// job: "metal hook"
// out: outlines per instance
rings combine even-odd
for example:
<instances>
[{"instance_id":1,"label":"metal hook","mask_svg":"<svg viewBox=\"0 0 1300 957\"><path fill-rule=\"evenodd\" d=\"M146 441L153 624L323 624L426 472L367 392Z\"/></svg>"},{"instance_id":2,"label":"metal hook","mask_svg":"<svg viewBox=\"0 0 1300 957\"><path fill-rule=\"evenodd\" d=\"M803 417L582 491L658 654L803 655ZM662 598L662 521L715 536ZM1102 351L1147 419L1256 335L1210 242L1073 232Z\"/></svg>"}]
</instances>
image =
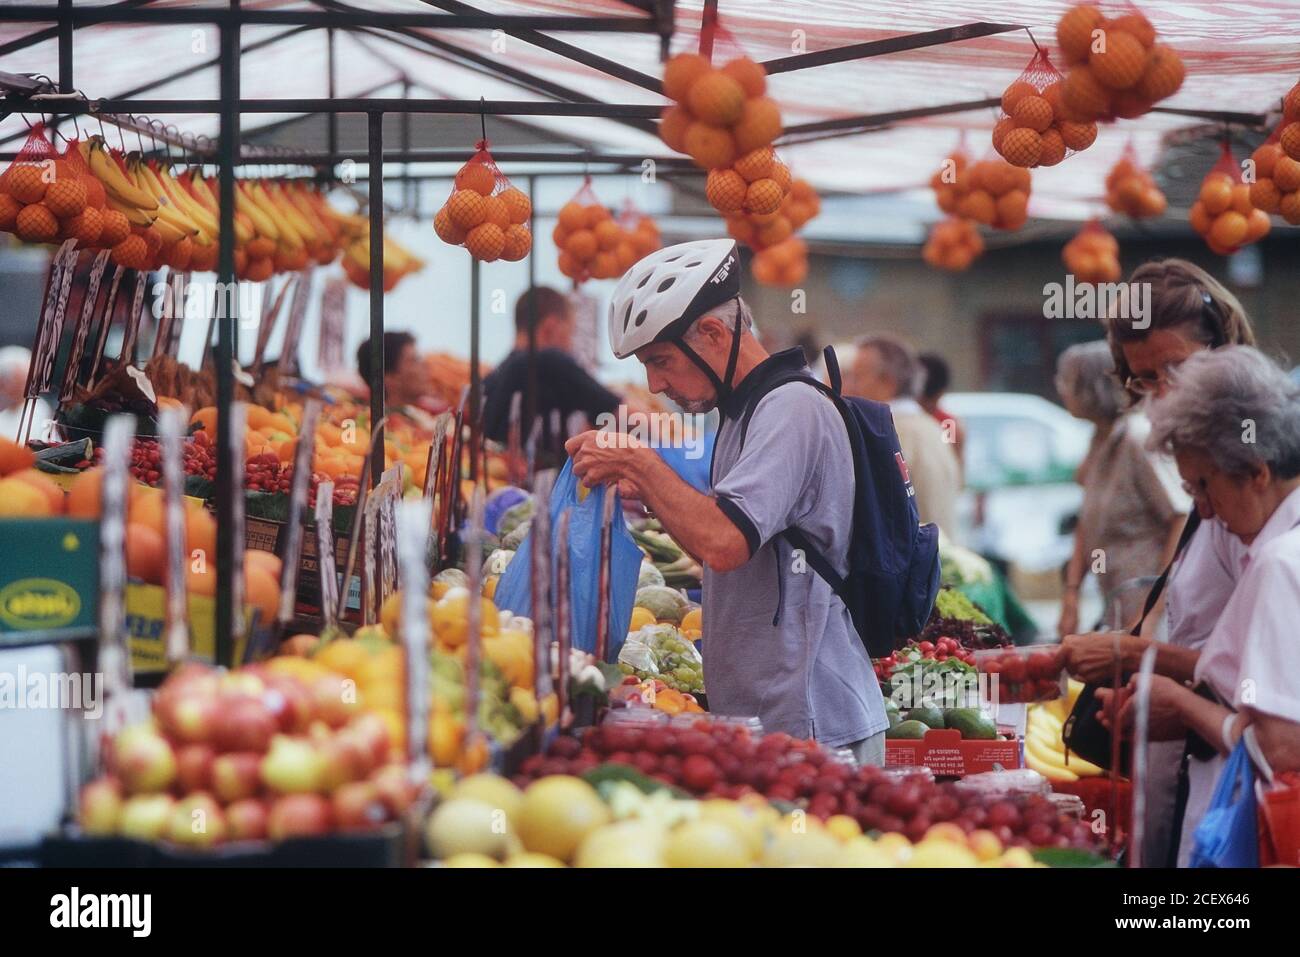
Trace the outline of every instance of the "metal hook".
<instances>
[{"instance_id":1,"label":"metal hook","mask_svg":"<svg viewBox=\"0 0 1300 957\"><path fill-rule=\"evenodd\" d=\"M480 96L480 112L481 140L485 150L487 147L487 142L485 120L485 97Z\"/></svg>"},{"instance_id":2,"label":"metal hook","mask_svg":"<svg viewBox=\"0 0 1300 957\"><path fill-rule=\"evenodd\" d=\"M1038 43L1032 32L1028 26L1025 26L1025 31L1028 35L1036 49L1037 53L1044 53L1043 48Z\"/></svg>"}]
</instances>

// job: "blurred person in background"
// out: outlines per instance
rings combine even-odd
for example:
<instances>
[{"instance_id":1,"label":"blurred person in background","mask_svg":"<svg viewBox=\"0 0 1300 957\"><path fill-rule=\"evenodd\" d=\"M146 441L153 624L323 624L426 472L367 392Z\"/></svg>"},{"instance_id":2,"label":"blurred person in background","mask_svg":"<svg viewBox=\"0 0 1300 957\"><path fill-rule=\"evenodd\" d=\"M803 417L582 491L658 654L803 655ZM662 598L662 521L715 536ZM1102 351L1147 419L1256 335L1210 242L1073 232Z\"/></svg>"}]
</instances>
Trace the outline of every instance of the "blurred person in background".
<instances>
[{"instance_id":1,"label":"blurred person in background","mask_svg":"<svg viewBox=\"0 0 1300 957\"><path fill-rule=\"evenodd\" d=\"M1196 510L1189 515L1172 561L1147 597L1144 613L1128 629L1066 636L1063 640L1068 672L1083 681L1097 683L1110 682L1118 650L1119 663L1124 673L1136 672L1146 648L1157 647L1156 672L1178 681L1191 681L1200 652L1239 578L1245 548L1195 495ZM1168 392L1170 372L1193 354L1234 344L1254 344L1254 333L1239 300L1204 270L1179 258L1143 263L1129 278L1131 297L1149 286L1149 312L1140 322L1117 314L1106 319L1107 336L1119 378L1135 401L1145 402ZM1146 792L1148 825L1142 859L1165 862L1178 847L1178 831L1174 827L1176 791L1185 754L1182 741L1154 744L1150 753Z\"/></svg>"},{"instance_id":2,"label":"blurred person in background","mask_svg":"<svg viewBox=\"0 0 1300 957\"><path fill-rule=\"evenodd\" d=\"M31 358L30 350L20 346L8 346L0 348L0 435L18 441L22 439L19 430L26 403L24 395ZM54 416L46 400L39 397L35 400L31 426L27 431L28 438L43 440L47 439L49 424Z\"/></svg>"},{"instance_id":3,"label":"blurred person in background","mask_svg":"<svg viewBox=\"0 0 1300 957\"><path fill-rule=\"evenodd\" d=\"M1076 417L1093 423L1094 431L1090 447L1075 477L1085 491L1074 535L1074 551L1067 565L1058 634L1062 637L1078 632L1080 589L1089 572L1097 577L1108 621L1118 608L1117 625L1136 619L1148 588L1133 589L1130 584L1137 579L1157 576L1170 561L1191 507L1191 498L1183 491L1172 459L1145 448L1151 425L1139 409L1127 410L1124 390L1114 375L1115 361L1105 339L1068 347L1057 360L1056 389L1066 409Z\"/></svg>"},{"instance_id":4,"label":"blurred person in background","mask_svg":"<svg viewBox=\"0 0 1300 957\"><path fill-rule=\"evenodd\" d=\"M387 413L405 416L418 428L429 432L434 427L434 418L429 408L422 407L430 402L430 382L428 372L421 358L412 335L406 332L384 332L384 355L383 385L385 394L385 409ZM367 338L358 348L356 356L358 372L368 387L371 383L370 342Z\"/></svg>"},{"instance_id":5,"label":"blurred person in background","mask_svg":"<svg viewBox=\"0 0 1300 957\"><path fill-rule=\"evenodd\" d=\"M921 523L935 523L950 541L959 543L955 509L962 484L960 467L953 447L944 430L917 402L922 369L914 351L900 340L886 336L866 337L858 343L850 374L845 384L845 392L890 405L897 433L913 486Z\"/></svg>"},{"instance_id":6,"label":"blurred person in background","mask_svg":"<svg viewBox=\"0 0 1300 957\"><path fill-rule=\"evenodd\" d=\"M546 287L535 287L521 294L515 306L515 340L511 351L484 381L483 427L487 437L503 444L508 438L511 403L515 394L526 396L528 388L528 350L530 321L535 330L537 391L534 413L542 418L542 430L537 457L540 468L564 462L563 442L569 417L576 412L584 415L590 427L601 413L616 414L621 398L592 377L572 356L575 322L569 302L559 291ZM561 435L551 435L552 412L561 414ZM520 420L521 440L526 442L533 424Z\"/></svg>"},{"instance_id":7,"label":"blurred person in background","mask_svg":"<svg viewBox=\"0 0 1300 957\"><path fill-rule=\"evenodd\" d=\"M921 407L939 423L953 444L953 449L960 466L964 461L964 432L957 418L943 409L941 403L943 395L949 390L951 382L951 370L946 360L936 353L928 352L919 355L918 360L923 370L923 380L918 401Z\"/></svg>"},{"instance_id":8,"label":"blurred person in background","mask_svg":"<svg viewBox=\"0 0 1300 957\"><path fill-rule=\"evenodd\" d=\"M1251 347L1231 346L1189 357L1173 375L1174 386L1150 407L1152 447L1173 453L1188 492L1194 496L1202 516L1220 522L1244 547L1237 584L1198 656L1190 680L1159 674L1152 677L1149 730L1152 741L1186 741L1192 757L1179 852L1179 865L1185 865L1192 850L1192 835L1209 804L1226 757L1247 729L1254 739L1256 764L1262 759L1275 773L1300 770L1300 655L1296 654L1296 620L1300 613L1300 388L1275 363ZM1120 723L1129 728L1135 711L1136 678L1124 689Z\"/></svg>"}]
</instances>

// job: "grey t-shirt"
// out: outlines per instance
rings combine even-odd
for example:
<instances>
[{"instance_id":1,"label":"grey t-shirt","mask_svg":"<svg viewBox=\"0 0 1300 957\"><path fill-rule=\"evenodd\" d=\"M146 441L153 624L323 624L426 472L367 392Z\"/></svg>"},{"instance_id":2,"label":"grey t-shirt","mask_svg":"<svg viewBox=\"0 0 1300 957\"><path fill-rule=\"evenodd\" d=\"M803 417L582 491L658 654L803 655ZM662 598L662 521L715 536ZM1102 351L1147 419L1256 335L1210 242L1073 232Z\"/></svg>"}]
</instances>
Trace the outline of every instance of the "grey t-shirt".
<instances>
[{"instance_id":1,"label":"grey t-shirt","mask_svg":"<svg viewBox=\"0 0 1300 957\"><path fill-rule=\"evenodd\" d=\"M829 399L805 383L787 383L766 394L754 409L742 450L739 418L725 417L717 435L713 464L713 496L749 541L752 558L738 569L723 573L704 568L703 587L705 685L711 711L732 715L758 715L767 731L781 731L834 747L861 740L887 728L888 721L873 667L843 602L811 567L797 565L790 544L778 535L786 528L797 525L841 573L845 573L855 491L851 452L844 421ZM801 367L785 353L770 358L750 375L770 374L776 368Z\"/></svg>"}]
</instances>

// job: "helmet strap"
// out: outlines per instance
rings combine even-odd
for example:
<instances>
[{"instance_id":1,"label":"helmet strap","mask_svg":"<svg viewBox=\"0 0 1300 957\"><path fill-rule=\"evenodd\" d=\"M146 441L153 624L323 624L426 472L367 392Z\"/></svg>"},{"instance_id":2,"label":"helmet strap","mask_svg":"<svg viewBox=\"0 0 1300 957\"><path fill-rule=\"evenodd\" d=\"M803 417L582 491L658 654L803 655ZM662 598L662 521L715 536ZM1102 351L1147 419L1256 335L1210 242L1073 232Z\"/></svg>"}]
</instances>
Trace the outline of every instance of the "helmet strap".
<instances>
[{"instance_id":1,"label":"helmet strap","mask_svg":"<svg viewBox=\"0 0 1300 957\"><path fill-rule=\"evenodd\" d=\"M739 315L736 320L736 326L732 333L732 341L724 377L720 378L707 362L681 338L673 340L678 349L704 372L714 386L719 404L731 394L733 388L732 381L736 369L741 341L741 320Z\"/></svg>"}]
</instances>

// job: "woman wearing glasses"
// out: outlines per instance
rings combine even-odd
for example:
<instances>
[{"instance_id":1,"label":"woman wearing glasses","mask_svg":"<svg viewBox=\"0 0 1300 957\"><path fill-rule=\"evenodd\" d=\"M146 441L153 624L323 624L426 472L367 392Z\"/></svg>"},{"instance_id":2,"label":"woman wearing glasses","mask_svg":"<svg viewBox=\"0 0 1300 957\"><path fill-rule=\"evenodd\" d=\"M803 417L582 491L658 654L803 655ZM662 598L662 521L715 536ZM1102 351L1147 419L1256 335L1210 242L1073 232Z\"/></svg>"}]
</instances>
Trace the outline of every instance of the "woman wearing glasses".
<instances>
[{"instance_id":1,"label":"woman wearing glasses","mask_svg":"<svg viewBox=\"0 0 1300 957\"><path fill-rule=\"evenodd\" d=\"M1122 670L1135 673L1146 648L1157 647L1156 672L1178 681L1191 681L1199 654L1235 586L1245 546L1215 519L1207 499L1194 488L1188 490L1196 504L1178 541L1173 562L1147 599L1148 611L1125 632L1075 635L1064 638L1068 670L1083 681L1108 684L1112 678L1117 648ZM1147 316L1136 318L1111 317L1107 322L1107 336L1120 380L1140 404L1167 393L1171 371L1194 354L1231 345L1254 345L1254 334L1240 302L1204 270L1184 260L1168 259L1143 264L1130 275L1130 302L1150 302ZM1173 827L1177 781L1184 748L1178 741L1153 748L1146 791L1148 824L1142 859L1152 864L1171 860L1178 836ZM1148 285L1149 299L1140 294Z\"/></svg>"},{"instance_id":2,"label":"woman wearing glasses","mask_svg":"<svg viewBox=\"0 0 1300 957\"><path fill-rule=\"evenodd\" d=\"M1244 548L1237 585L1198 655L1190 681L1158 673L1152 681L1149 730L1152 740L1175 741L1187 737L1188 751L1201 756L1191 760L1179 862L1184 863L1191 851L1191 834L1206 810L1225 757L1249 727L1256 763L1278 772L1300 770L1300 655L1296 655L1295 624L1300 608L1300 387L1262 353L1243 346L1191 356L1173 375L1174 388L1150 407L1152 447L1173 453L1186 484ZM1120 725L1133 723L1135 677L1125 690Z\"/></svg>"}]
</instances>

